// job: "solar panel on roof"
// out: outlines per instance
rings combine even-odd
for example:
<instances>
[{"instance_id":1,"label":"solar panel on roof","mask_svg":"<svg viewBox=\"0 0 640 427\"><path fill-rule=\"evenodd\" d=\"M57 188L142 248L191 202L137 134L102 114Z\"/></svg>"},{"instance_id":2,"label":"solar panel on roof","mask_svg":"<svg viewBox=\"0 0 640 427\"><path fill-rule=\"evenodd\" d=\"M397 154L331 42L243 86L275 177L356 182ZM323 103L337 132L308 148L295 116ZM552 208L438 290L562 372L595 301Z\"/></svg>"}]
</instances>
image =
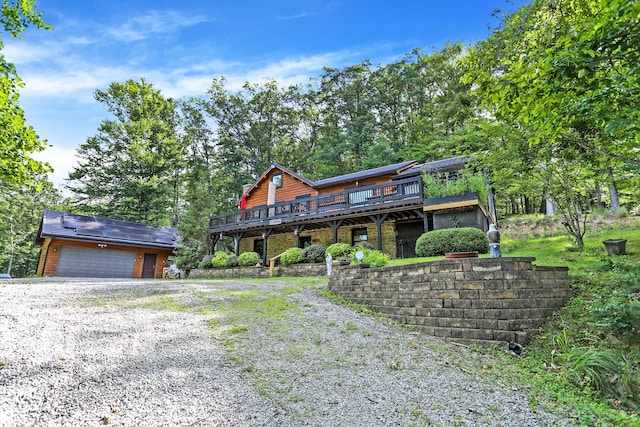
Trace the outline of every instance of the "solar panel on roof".
<instances>
[{"instance_id":1,"label":"solar panel on roof","mask_svg":"<svg viewBox=\"0 0 640 427\"><path fill-rule=\"evenodd\" d=\"M52 211L50 213L53 227L62 226L61 230L64 234L100 238L106 240L123 241L145 243L151 243L174 246L177 240L174 229L166 227L157 227L125 221L98 217L59 213Z\"/></svg>"}]
</instances>

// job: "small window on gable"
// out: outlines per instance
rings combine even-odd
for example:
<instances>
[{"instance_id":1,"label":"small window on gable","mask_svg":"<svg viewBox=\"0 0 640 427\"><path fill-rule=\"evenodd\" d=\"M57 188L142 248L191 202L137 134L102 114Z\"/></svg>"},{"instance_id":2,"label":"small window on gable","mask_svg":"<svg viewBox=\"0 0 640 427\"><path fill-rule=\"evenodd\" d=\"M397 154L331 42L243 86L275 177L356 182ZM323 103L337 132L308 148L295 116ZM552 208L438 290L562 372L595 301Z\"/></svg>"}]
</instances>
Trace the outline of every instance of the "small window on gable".
<instances>
[{"instance_id":1,"label":"small window on gable","mask_svg":"<svg viewBox=\"0 0 640 427\"><path fill-rule=\"evenodd\" d=\"M281 188L283 184L283 177L282 173L276 173L271 176L271 181L275 184L276 188Z\"/></svg>"}]
</instances>

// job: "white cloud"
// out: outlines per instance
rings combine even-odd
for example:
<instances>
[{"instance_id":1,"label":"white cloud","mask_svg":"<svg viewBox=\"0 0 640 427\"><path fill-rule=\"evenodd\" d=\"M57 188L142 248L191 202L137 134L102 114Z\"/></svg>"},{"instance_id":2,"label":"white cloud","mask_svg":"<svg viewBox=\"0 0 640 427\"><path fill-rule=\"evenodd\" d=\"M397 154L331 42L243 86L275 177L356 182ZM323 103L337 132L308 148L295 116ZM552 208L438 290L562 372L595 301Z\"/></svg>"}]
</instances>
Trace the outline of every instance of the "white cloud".
<instances>
[{"instance_id":1,"label":"white cloud","mask_svg":"<svg viewBox=\"0 0 640 427\"><path fill-rule=\"evenodd\" d=\"M197 15L187 15L179 12L171 11L151 11L147 15L139 16L131 19L116 27L110 28L107 33L119 40L130 42L146 39L154 35L172 33L178 31L183 28L187 28L201 23L210 22L211 20L203 16Z\"/></svg>"}]
</instances>

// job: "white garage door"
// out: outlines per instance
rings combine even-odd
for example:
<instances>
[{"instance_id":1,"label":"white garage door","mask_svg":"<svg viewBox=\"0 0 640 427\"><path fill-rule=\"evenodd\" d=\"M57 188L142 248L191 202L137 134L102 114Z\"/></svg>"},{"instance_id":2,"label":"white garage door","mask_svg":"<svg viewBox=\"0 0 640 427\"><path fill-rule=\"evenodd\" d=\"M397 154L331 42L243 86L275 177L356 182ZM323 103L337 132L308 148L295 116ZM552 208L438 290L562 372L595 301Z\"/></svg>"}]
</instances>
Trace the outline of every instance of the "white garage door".
<instances>
[{"instance_id":1,"label":"white garage door","mask_svg":"<svg viewBox=\"0 0 640 427\"><path fill-rule=\"evenodd\" d=\"M56 272L56 276L65 277L93 277L116 278L129 278L133 277L133 271L136 252L75 247L71 246L62 246L60 255Z\"/></svg>"}]
</instances>

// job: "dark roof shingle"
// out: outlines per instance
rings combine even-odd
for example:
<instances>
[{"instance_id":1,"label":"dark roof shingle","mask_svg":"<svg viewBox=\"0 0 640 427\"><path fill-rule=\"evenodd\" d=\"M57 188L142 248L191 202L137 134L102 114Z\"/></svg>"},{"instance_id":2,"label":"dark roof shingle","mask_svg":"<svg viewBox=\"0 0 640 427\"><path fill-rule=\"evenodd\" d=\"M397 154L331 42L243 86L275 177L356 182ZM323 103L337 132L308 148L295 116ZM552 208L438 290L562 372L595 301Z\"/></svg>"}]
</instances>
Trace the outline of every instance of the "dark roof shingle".
<instances>
[{"instance_id":1,"label":"dark roof shingle","mask_svg":"<svg viewBox=\"0 0 640 427\"><path fill-rule=\"evenodd\" d=\"M346 182L352 182L354 181L386 174L396 174L417 163L414 161L407 161L366 170L320 180L316 181L314 187L319 188L341 183Z\"/></svg>"},{"instance_id":2,"label":"dark roof shingle","mask_svg":"<svg viewBox=\"0 0 640 427\"><path fill-rule=\"evenodd\" d=\"M38 240L47 237L55 237L82 240L108 242L136 246L157 247L171 249L179 247L177 229L168 227L159 227L127 221L66 213L55 211L45 210L38 236Z\"/></svg>"}]
</instances>

